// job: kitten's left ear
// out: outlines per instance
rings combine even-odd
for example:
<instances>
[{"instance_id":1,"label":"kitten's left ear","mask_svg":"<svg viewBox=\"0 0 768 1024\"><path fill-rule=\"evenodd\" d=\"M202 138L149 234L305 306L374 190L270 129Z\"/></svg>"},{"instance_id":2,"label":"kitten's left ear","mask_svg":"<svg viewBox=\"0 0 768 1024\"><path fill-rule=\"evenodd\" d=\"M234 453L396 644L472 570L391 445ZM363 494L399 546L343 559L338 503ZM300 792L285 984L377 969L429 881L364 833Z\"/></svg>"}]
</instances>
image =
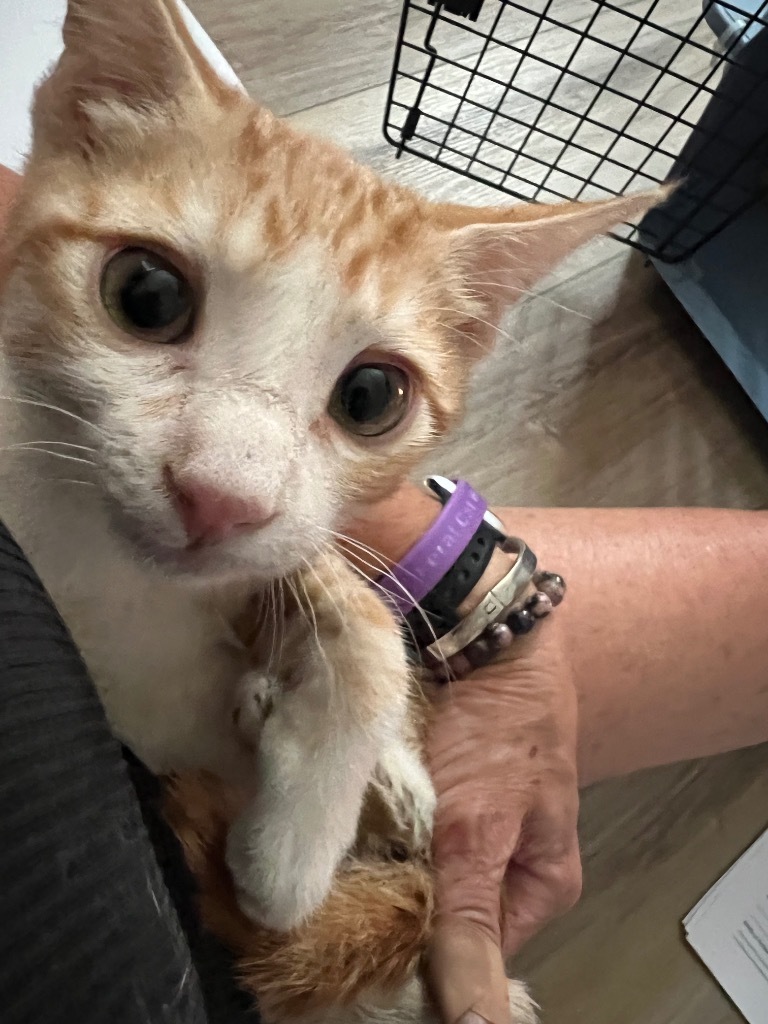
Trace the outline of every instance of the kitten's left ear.
<instances>
[{"instance_id":1,"label":"kitten's left ear","mask_svg":"<svg viewBox=\"0 0 768 1024\"><path fill-rule=\"evenodd\" d=\"M56 150L78 148L86 153L101 142L115 141L115 115L178 115L180 111L202 112L210 102L225 103L237 94L218 77L197 48L174 0L69 0L63 31L64 50L57 65L38 90L34 111L35 143Z\"/></svg>"},{"instance_id":2,"label":"kitten's left ear","mask_svg":"<svg viewBox=\"0 0 768 1024\"><path fill-rule=\"evenodd\" d=\"M496 208L484 209L443 204L433 207L433 219L448 236L448 269L454 296L470 318L463 326L484 349L492 344L496 326L505 308L527 294L536 283L550 272L567 256L596 235L607 232L623 221L637 222L648 209L660 203L669 193L668 188L592 203L564 203L551 206L528 204L504 209Z\"/></svg>"}]
</instances>

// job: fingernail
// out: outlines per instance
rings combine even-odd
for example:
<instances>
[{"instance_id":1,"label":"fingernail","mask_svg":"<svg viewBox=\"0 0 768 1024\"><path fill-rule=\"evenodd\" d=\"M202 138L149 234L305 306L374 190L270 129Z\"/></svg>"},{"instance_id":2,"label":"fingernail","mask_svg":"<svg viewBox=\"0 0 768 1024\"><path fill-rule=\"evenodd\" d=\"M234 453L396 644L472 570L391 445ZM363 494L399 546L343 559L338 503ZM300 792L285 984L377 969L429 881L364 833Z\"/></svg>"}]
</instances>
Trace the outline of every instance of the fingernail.
<instances>
[{"instance_id":1,"label":"fingernail","mask_svg":"<svg viewBox=\"0 0 768 1024\"><path fill-rule=\"evenodd\" d=\"M508 985L500 950L490 936L465 919L439 917L435 924L427 964L429 982L442 1020L463 1024L511 1024L508 994Z\"/></svg>"}]
</instances>

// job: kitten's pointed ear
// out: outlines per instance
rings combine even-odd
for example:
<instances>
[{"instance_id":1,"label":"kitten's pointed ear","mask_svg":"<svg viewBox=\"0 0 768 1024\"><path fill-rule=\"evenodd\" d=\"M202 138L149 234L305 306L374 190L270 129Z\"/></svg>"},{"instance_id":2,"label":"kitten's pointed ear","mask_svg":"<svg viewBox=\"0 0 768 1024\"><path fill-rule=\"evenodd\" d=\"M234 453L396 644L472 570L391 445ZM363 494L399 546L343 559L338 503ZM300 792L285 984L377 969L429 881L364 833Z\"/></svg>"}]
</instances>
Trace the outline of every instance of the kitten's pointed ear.
<instances>
[{"instance_id":1,"label":"kitten's pointed ear","mask_svg":"<svg viewBox=\"0 0 768 1024\"><path fill-rule=\"evenodd\" d=\"M234 93L217 75L195 45L174 0L69 0L63 31L64 51L57 65L38 90L34 110L35 144L55 149L78 147L87 153L110 133L114 136L114 114L176 115L190 104L193 108L211 101L221 103Z\"/></svg>"},{"instance_id":2,"label":"kitten's pointed ear","mask_svg":"<svg viewBox=\"0 0 768 1024\"><path fill-rule=\"evenodd\" d=\"M527 294L534 285L570 254L595 236L609 231L623 221L637 222L645 212L663 200L669 190L660 190L593 203L565 203L551 206L527 205L502 209L483 209L445 205L435 207L436 219L449 234L449 271L454 290L458 287L460 295L459 302L470 316L481 318L462 325L485 348L492 343L495 330L505 308Z\"/></svg>"}]
</instances>

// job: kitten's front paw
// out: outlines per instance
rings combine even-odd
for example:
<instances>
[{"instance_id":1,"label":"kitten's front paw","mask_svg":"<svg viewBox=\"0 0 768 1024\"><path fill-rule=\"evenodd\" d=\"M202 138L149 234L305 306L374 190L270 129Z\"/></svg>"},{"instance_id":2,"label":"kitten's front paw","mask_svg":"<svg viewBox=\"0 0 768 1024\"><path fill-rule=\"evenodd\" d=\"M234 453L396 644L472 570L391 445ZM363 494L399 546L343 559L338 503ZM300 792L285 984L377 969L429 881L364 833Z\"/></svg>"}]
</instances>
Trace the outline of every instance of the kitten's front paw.
<instances>
[{"instance_id":1,"label":"kitten's front paw","mask_svg":"<svg viewBox=\"0 0 768 1024\"><path fill-rule=\"evenodd\" d=\"M237 687L233 712L233 720L238 733L254 748L258 746L265 721L271 712L274 701L279 691L279 683L272 674L254 669L244 674Z\"/></svg>"},{"instance_id":2,"label":"kitten's front paw","mask_svg":"<svg viewBox=\"0 0 768 1024\"><path fill-rule=\"evenodd\" d=\"M511 1014L512 1024L539 1024L538 1008L532 999L525 984L516 980L508 980L508 991Z\"/></svg>"},{"instance_id":3,"label":"kitten's front paw","mask_svg":"<svg viewBox=\"0 0 768 1024\"><path fill-rule=\"evenodd\" d=\"M424 855L430 847L436 801L435 791L430 777L417 752L404 744L393 744L382 755L377 766L373 783L392 814L400 836L412 853Z\"/></svg>"},{"instance_id":4,"label":"kitten's front paw","mask_svg":"<svg viewBox=\"0 0 768 1024\"><path fill-rule=\"evenodd\" d=\"M254 824L254 818L246 812L230 830L227 847L227 863L235 882L238 904L243 913L256 923L279 932L287 932L303 923L323 902L329 893L335 872L334 862L311 855L312 834L296 835L283 821L279 832Z\"/></svg>"}]
</instances>

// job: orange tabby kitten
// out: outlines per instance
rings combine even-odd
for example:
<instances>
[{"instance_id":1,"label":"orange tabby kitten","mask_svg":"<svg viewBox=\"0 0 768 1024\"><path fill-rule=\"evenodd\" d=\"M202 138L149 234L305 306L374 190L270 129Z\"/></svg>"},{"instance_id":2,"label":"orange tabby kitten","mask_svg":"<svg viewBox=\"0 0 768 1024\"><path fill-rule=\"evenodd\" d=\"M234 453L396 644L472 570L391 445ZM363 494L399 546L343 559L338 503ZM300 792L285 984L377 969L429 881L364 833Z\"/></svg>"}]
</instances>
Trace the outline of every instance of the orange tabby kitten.
<instances>
[{"instance_id":1,"label":"orange tabby kitten","mask_svg":"<svg viewBox=\"0 0 768 1024\"><path fill-rule=\"evenodd\" d=\"M334 547L339 525L364 503L388 494L460 416L472 364L490 347L502 309L587 238L647 209L649 197L625 198L601 205L499 209L434 204L373 174L328 143L301 135L219 79L195 48L172 0L69 0L63 57L36 94L33 148L6 240L0 320L3 446L0 512L37 567L85 657L115 732L157 773L209 772L208 781L181 780L172 812L202 885L205 919L251 962L247 976L271 1020L420 1022L433 1018L415 971L429 928L431 890L427 860L434 796L422 763L405 654L391 613ZM249 613L252 599L288 576L294 596L269 625ZM521 986L510 983L517 1021L531 1020L532 1008ZM406 863L388 860L395 837Z\"/></svg>"}]
</instances>

